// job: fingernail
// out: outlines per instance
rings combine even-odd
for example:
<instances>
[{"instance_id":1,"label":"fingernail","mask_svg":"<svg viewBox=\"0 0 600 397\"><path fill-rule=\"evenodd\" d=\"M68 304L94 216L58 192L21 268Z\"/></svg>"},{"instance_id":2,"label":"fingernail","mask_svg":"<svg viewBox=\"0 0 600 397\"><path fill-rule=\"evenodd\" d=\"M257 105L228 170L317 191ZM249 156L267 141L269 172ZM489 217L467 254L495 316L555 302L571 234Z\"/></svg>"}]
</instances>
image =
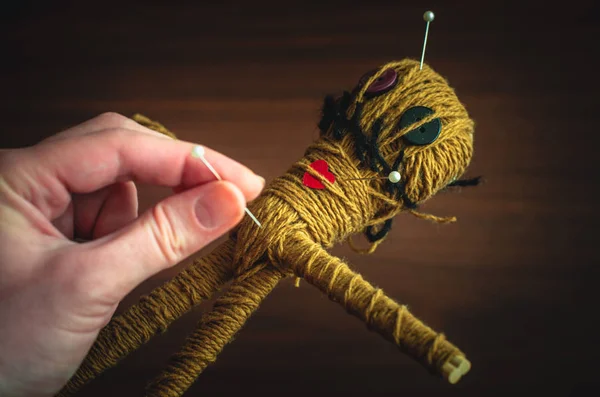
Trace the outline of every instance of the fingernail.
<instances>
[{"instance_id":1,"label":"fingernail","mask_svg":"<svg viewBox=\"0 0 600 397\"><path fill-rule=\"evenodd\" d=\"M260 180L262 184L262 187L263 189L266 183L265 179L261 176L260 175L256 175L257 178L260 179Z\"/></svg>"},{"instance_id":2,"label":"fingernail","mask_svg":"<svg viewBox=\"0 0 600 397\"><path fill-rule=\"evenodd\" d=\"M216 199L217 199L216 195L208 193L199 199L198 200L195 205L195 214L200 224L207 229L212 229L217 228L228 221L228 215L230 216L219 203Z\"/></svg>"}]
</instances>

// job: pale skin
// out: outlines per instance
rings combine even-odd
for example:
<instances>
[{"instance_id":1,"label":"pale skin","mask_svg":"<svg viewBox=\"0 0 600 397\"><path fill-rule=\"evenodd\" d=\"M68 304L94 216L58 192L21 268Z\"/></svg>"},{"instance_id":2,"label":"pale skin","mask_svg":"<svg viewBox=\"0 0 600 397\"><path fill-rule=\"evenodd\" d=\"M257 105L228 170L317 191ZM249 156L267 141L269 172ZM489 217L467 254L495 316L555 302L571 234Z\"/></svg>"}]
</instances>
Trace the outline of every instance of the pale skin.
<instances>
[{"instance_id":1,"label":"pale skin","mask_svg":"<svg viewBox=\"0 0 600 397\"><path fill-rule=\"evenodd\" d=\"M151 276L182 261L231 229L243 218L246 203L257 197L264 186L264 180L246 167L215 151L205 148L205 157L224 180L218 181L200 160L191 156L194 143L174 140L148 129L125 117L114 113L106 113L47 139L31 147L0 150L0 395L7 397L22 396L53 396L75 372L103 326L107 324L121 300L138 285ZM135 182L172 187L173 194L139 216Z\"/></svg>"}]
</instances>

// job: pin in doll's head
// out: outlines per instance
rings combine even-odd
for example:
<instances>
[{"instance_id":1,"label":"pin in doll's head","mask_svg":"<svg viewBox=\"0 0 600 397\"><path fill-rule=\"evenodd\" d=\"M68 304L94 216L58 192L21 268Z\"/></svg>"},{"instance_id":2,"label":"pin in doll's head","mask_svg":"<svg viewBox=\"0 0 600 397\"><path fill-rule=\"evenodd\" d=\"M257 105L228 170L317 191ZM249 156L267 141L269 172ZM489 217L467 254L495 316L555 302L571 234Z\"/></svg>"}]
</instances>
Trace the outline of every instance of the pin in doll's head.
<instances>
[{"instance_id":1,"label":"pin in doll's head","mask_svg":"<svg viewBox=\"0 0 600 397\"><path fill-rule=\"evenodd\" d=\"M427 199L463 174L472 157L474 123L446 80L425 64L421 70L419 62L409 59L396 62L390 62L364 75L353 90L345 93L339 98L327 97L323 109L323 117L319 125L322 134L338 139L352 139L355 155L363 167L387 176L393 171L400 171L403 180L395 186L387 184L406 207Z\"/></svg>"}]
</instances>

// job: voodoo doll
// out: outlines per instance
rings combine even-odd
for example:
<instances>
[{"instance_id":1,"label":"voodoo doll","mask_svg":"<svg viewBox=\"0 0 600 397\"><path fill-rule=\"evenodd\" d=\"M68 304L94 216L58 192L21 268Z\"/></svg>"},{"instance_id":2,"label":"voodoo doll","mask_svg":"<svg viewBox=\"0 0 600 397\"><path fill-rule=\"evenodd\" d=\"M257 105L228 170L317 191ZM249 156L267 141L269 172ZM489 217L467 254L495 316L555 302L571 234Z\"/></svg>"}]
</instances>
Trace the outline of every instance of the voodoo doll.
<instances>
[{"instance_id":1,"label":"voodoo doll","mask_svg":"<svg viewBox=\"0 0 600 397\"><path fill-rule=\"evenodd\" d=\"M419 217L440 222L451 222L455 218L441 218L417 212L418 206L437 192L451 187L476 184L476 180L460 179L472 158L474 123L448 83L427 65L410 59L385 64L364 75L353 89L337 97L326 96L319 126L320 135L284 175L273 180L248 208L261 223L260 227L247 216L231 231L227 240L162 286L157 288L106 326L76 374L59 394L63 396L71 395L86 383L139 347L231 280L230 286L216 301L211 311L204 313L194 333L188 337L180 352L174 355L165 371L147 387L147 396L181 396L235 335L279 281L288 276L305 280L364 322L370 330L377 332L434 373L444 376L451 383L457 382L471 367L464 353L409 312L406 306L396 302L365 280L340 259L325 250L345 240L354 247L350 236L363 232L371 245L365 252L370 253L385 239L397 214L407 212ZM135 115L138 122L163 133L169 133L163 126L140 115Z\"/></svg>"}]
</instances>

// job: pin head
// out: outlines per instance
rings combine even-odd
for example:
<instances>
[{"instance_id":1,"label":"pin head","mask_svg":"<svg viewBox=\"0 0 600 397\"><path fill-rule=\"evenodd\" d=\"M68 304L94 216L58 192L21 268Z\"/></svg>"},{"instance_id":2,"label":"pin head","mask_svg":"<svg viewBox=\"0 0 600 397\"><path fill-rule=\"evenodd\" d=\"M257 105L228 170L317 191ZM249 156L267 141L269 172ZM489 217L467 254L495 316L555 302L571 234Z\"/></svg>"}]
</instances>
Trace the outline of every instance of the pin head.
<instances>
[{"instance_id":1,"label":"pin head","mask_svg":"<svg viewBox=\"0 0 600 397\"><path fill-rule=\"evenodd\" d=\"M424 21L429 22L433 21L435 18L435 14L431 11L426 11L423 16Z\"/></svg>"},{"instance_id":2,"label":"pin head","mask_svg":"<svg viewBox=\"0 0 600 397\"><path fill-rule=\"evenodd\" d=\"M397 171L391 171L388 177L389 181L393 183L397 183L399 182L401 178L401 174Z\"/></svg>"},{"instance_id":3,"label":"pin head","mask_svg":"<svg viewBox=\"0 0 600 397\"><path fill-rule=\"evenodd\" d=\"M203 146L197 145L192 149L192 156L196 158L202 158L204 155L205 151Z\"/></svg>"}]
</instances>

